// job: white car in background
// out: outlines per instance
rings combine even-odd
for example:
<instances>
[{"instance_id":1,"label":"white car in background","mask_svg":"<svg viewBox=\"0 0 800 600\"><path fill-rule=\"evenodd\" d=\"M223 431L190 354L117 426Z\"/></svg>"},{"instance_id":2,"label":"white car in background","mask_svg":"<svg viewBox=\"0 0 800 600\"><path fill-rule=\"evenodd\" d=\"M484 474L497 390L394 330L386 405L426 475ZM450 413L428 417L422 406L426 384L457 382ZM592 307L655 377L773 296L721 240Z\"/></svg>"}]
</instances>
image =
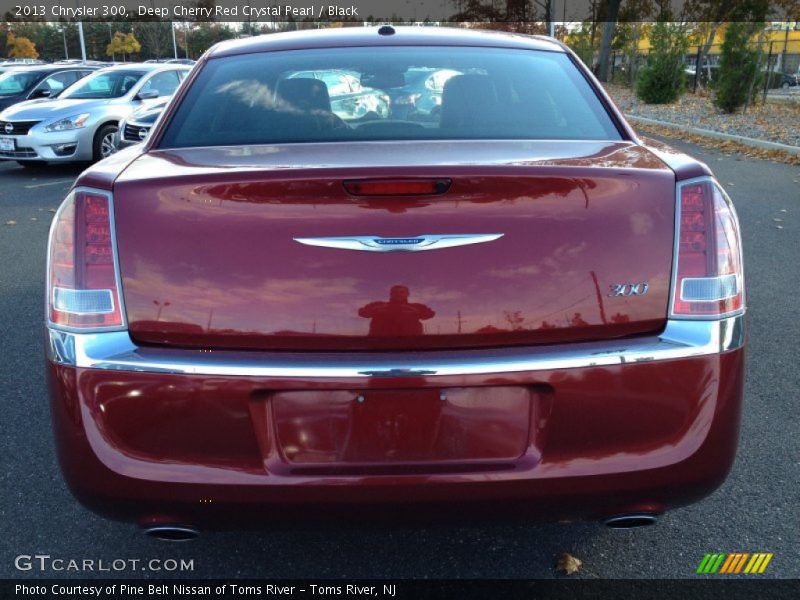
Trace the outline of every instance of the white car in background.
<instances>
[{"instance_id":1,"label":"white car in background","mask_svg":"<svg viewBox=\"0 0 800 600\"><path fill-rule=\"evenodd\" d=\"M137 109L157 102L172 95L190 70L188 66L173 64L123 64L99 70L71 86L55 99L43 99L21 102L0 113L0 159L12 159L24 166L36 166L53 162L97 161L116 152L114 140L119 124Z\"/></svg>"},{"instance_id":2,"label":"white car in background","mask_svg":"<svg viewBox=\"0 0 800 600\"><path fill-rule=\"evenodd\" d=\"M147 106L143 106L137 109L124 120L119 123L119 127L115 137L115 146L118 150L144 141L169 102L170 98L162 98L157 102Z\"/></svg>"}]
</instances>

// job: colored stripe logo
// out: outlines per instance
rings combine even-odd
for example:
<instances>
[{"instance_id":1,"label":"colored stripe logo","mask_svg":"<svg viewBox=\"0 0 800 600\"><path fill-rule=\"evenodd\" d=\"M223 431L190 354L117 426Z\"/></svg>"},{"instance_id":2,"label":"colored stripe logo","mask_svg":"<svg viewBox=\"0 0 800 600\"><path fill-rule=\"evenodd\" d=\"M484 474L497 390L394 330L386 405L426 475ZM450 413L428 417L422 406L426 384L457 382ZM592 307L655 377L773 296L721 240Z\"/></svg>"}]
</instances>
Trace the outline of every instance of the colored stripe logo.
<instances>
[{"instance_id":1,"label":"colored stripe logo","mask_svg":"<svg viewBox=\"0 0 800 600\"><path fill-rule=\"evenodd\" d=\"M696 573L701 574L763 574L773 557L773 553L706 553L704 557L697 568Z\"/></svg>"}]
</instances>

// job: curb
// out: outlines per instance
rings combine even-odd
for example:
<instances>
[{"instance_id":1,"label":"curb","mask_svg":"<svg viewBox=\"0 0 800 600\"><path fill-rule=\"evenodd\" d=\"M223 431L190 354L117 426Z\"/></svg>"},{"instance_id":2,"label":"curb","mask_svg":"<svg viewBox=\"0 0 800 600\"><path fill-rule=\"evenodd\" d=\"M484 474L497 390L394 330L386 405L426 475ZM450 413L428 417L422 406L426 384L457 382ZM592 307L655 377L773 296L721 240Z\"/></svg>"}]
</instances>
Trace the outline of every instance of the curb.
<instances>
[{"instance_id":1,"label":"curb","mask_svg":"<svg viewBox=\"0 0 800 600\"><path fill-rule=\"evenodd\" d=\"M774 95L768 94L767 99L767 103L770 103L786 105L800 105L800 94L794 94L790 95L786 94L778 94Z\"/></svg>"},{"instance_id":2,"label":"curb","mask_svg":"<svg viewBox=\"0 0 800 600\"><path fill-rule=\"evenodd\" d=\"M683 132L710 138L737 142L746 146L767 150L776 150L796 155L800 155L800 146L795 146L728 134L706 129L690 127L677 124L633 115L625 114L626 119L635 123L647 124L674 129Z\"/></svg>"}]
</instances>

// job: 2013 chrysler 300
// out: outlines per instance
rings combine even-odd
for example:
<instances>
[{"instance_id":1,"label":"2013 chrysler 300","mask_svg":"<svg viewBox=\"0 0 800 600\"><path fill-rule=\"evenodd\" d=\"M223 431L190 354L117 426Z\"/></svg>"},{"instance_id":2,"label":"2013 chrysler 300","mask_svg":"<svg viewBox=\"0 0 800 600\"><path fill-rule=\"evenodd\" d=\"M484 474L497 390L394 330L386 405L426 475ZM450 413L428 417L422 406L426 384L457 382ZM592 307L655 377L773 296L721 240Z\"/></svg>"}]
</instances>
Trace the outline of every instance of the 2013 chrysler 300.
<instances>
[{"instance_id":1,"label":"2013 chrysler 300","mask_svg":"<svg viewBox=\"0 0 800 600\"><path fill-rule=\"evenodd\" d=\"M53 419L62 471L75 495L87 506L109 516L137 521L158 535L183 536L233 518L246 519L313 511L483 508L485 514L518 511L540 517L602 519L621 526L647 523L667 509L699 500L723 482L735 456L742 402L745 304L739 227L732 204L706 166L674 150L639 139L594 79L568 49L552 39L428 28L383 28L278 34L218 44L202 58L144 145L126 149L83 173L55 216L50 237L46 321ZM349 120L333 114L325 81L296 73L346 71L378 85L421 69L456 71L443 85L440 110L429 121L406 120L375 111Z\"/></svg>"}]
</instances>

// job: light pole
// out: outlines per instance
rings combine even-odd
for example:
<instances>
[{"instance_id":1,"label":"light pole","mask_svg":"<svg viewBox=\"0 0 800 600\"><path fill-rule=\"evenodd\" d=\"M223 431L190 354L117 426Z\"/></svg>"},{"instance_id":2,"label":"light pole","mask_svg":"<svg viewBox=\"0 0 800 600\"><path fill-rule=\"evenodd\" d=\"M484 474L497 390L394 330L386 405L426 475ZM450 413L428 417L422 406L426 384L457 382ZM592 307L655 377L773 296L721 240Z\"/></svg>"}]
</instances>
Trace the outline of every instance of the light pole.
<instances>
[{"instance_id":1,"label":"light pole","mask_svg":"<svg viewBox=\"0 0 800 600\"><path fill-rule=\"evenodd\" d=\"M61 30L63 39L64 48L65 56L65 60L69 59L68 49L66 35L66 26L62 26Z\"/></svg>"},{"instance_id":2,"label":"light pole","mask_svg":"<svg viewBox=\"0 0 800 600\"><path fill-rule=\"evenodd\" d=\"M171 303L168 301L166 301L162 303L156 300L153 300L153 302L158 308L157 310L156 321L160 321L162 310L166 307L170 306Z\"/></svg>"},{"instance_id":3,"label":"light pole","mask_svg":"<svg viewBox=\"0 0 800 600\"><path fill-rule=\"evenodd\" d=\"M109 31L109 36L110 44L112 48L112 61L116 63L115 54L115 53L113 49L113 44L112 29L111 22L107 23Z\"/></svg>"},{"instance_id":4,"label":"light pole","mask_svg":"<svg viewBox=\"0 0 800 600\"><path fill-rule=\"evenodd\" d=\"M80 42L81 52L82 61L85 62L87 60L86 55L85 41L83 29L83 25L82 21L78 21L78 29ZM75 5L77 9L79 7L78 0L75 0Z\"/></svg>"},{"instance_id":5,"label":"light pole","mask_svg":"<svg viewBox=\"0 0 800 600\"><path fill-rule=\"evenodd\" d=\"M788 74L788 70L786 67L787 52L788 48L789 37L789 33L791 26L791 22L787 21L786 23L784 41L784 45L780 64L782 72Z\"/></svg>"},{"instance_id":6,"label":"light pole","mask_svg":"<svg viewBox=\"0 0 800 600\"><path fill-rule=\"evenodd\" d=\"M83 29L83 25L82 21L78 21L78 29L80 42L81 52L82 61L86 62L86 54L85 41Z\"/></svg>"},{"instance_id":7,"label":"light pole","mask_svg":"<svg viewBox=\"0 0 800 600\"><path fill-rule=\"evenodd\" d=\"M172 37L173 48L174 54L174 58L177 59L178 57L177 46L175 32L174 24L171 20L170 25Z\"/></svg>"}]
</instances>

